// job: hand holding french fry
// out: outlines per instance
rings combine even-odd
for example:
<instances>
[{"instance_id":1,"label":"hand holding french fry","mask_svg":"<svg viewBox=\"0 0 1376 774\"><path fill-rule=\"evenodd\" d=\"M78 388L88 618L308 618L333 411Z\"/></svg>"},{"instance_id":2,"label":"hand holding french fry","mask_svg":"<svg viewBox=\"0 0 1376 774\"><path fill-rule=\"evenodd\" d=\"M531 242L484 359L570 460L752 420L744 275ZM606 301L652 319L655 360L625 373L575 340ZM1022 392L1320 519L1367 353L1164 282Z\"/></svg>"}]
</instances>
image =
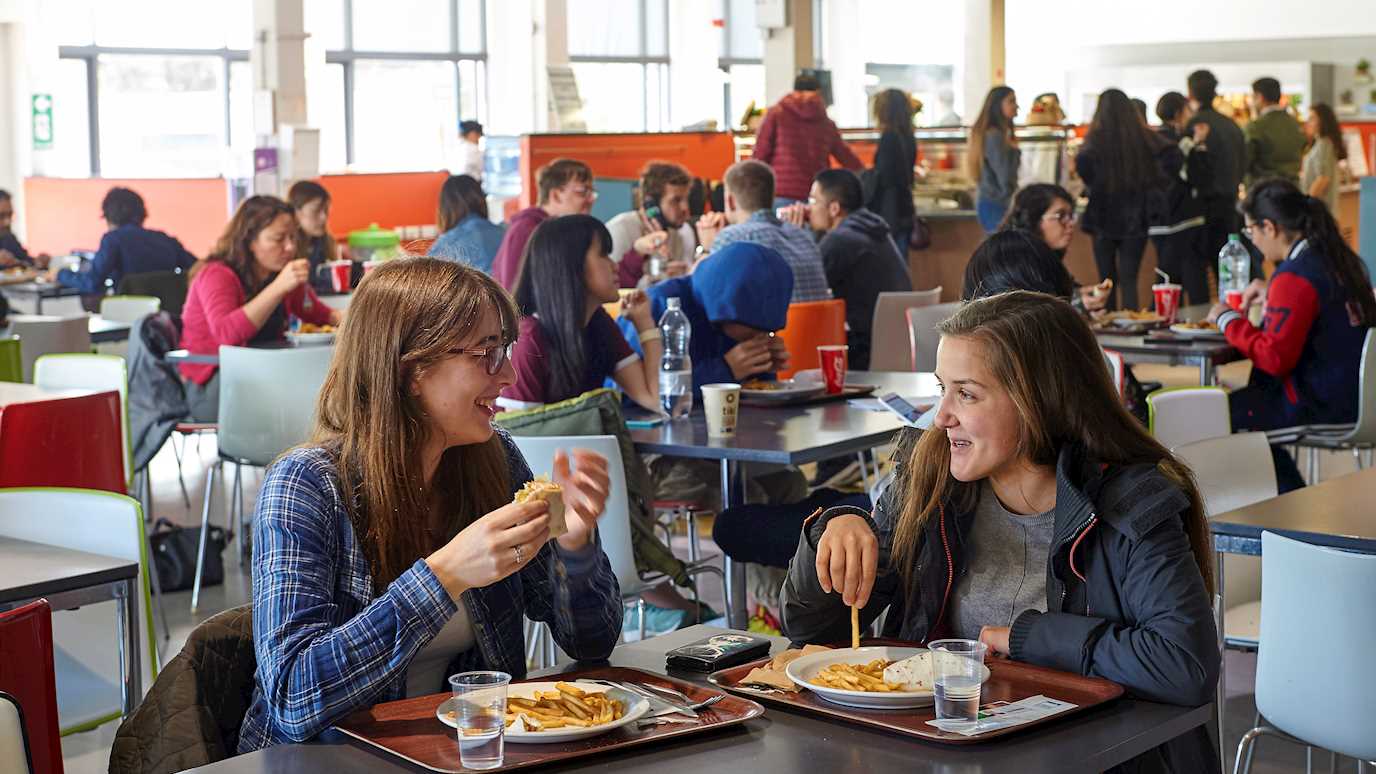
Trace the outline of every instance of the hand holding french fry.
<instances>
[{"instance_id":1,"label":"hand holding french fry","mask_svg":"<svg viewBox=\"0 0 1376 774\"><path fill-rule=\"evenodd\" d=\"M823 591L840 593L846 606L863 607L868 603L876 578L879 550L877 538L865 519L855 515L843 515L830 519L818 544L815 568Z\"/></svg>"}]
</instances>

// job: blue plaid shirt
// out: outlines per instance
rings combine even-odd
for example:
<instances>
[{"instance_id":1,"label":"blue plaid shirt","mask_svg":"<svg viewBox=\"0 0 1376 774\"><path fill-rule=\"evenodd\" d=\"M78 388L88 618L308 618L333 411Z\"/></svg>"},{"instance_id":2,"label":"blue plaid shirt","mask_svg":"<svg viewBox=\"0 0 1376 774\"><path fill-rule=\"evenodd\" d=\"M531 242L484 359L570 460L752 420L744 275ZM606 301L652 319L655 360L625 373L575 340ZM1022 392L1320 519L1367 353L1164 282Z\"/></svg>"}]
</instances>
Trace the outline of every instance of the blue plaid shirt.
<instances>
[{"instance_id":1,"label":"blue plaid shirt","mask_svg":"<svg viewBox=\"0 0 1376 774\"><path fill-rule=\"evenodd\" d=\"M376 596L370 571L346 510L333 460L323 448L305 448L292 451L271 467L262 486L254 522L252 575L254 643L257 663L255 691L240 731L238 753L312 738L352 711L403 697L409 664L458 609L426 562L420 560ZM488 587L469 590L461 597L471 618L476 644L452 660L449 673L479 669L505 670L518 680L526 675L522 616L548 623L559 646L575 659L606 659L621 636L622 616L619 588L606 555L594 545L580 552L567 552L551 541L519 572ZM531 472L509 436L497 430L508 451L513 493L531 478Z\"/></svg>"},{"instance_id":2,"label":"blue plaid shirt","mask_svg":"<svg viewBox=\"0 0 1376 774\"><path fill-rule=\"evenodd\" d=\"M831 299L833 295L827 281L824 265L818 246L809 232L802 228L780 222L771 208L754 212L747 221L729 226L721 230L713 244L714 252L733 242L750 242L764 245L778 251L793 271L794 281L791 302L796 303Z\"/></svg>"}]
</instances>

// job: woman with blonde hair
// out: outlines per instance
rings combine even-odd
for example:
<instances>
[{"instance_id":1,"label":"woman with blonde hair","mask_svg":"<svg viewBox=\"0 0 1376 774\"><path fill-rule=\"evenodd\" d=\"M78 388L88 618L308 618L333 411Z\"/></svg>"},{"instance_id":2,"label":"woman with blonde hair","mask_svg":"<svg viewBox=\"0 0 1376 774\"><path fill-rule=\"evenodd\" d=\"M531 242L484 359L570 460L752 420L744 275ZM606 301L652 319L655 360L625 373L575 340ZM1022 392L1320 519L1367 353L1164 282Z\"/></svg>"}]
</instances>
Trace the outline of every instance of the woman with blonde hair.
<instances>
[{"instance_id":1,"label":"woman with blonde hair","mask_svg":"<svg viewBox=\"0 0 1376 774\"><path fill-rule=\"evenodd\" d=\"M966 156L967 173L977 185L976 212L979 223L986 234L995 232L1003 220L1012 198L1018 187L1018 172L1021 156L1014 130L1013 121L1018 111L1016 95L1010 87L1000 85L991 89L987 95L978 117L971 128Z\"/></svg>"},{"instance_id":2,"label":"woman with blonde hair","mask_svg":"<svg viewBox=\"0 0 1376 774\"><path fill-rule=\"evenodd\" d=\"M993 653L1020 661L1113 680L1144 699L1194 706L1212 701L1220 660L1212 608L1212 548L1199 494L1188 469L1151 437L1121 405L1094 336L1079 314L1060 298L1026 291L1015 291L969 302L941 325L936 371L943 392L931 430L900 440L896 478L871 514L857 508L833 507L806 523L782 593L784 633L795 642L833 642L848 639L851 607L859 608L859 623L866 628L888 607L883 635L922 643L947 637L981 640ZM1219 765L1207 732L1202 727L1144 755L1139 770L1203 771Z\"/></svg>"},{"instance_id":3,"label":"woman with blonde hair","mask_svg":"<svg viewBox=\"0 0 1376 774\"><path fill-rule=\"evenodd\" d=\"M501 670L518 679L526 675L522 618L548 623L559 647L575 659L604 659L620 638L622 611L617 581L593 534L608 493L607 462L596 453L580 450L556 454L551 478L563 488L567 532L551 540L551 519L544 501L513 502L513 495L533 476L510 437L491 426L497 394L516 379L508 355L517 331L517 309L499 284L474 268L435 259L418 258L385 263L359 284L318 401L316 427L310 442L287 453L270 468L256 506L253 547L255 691L240 731L239 752L312 738L346 714L375 703L443 691L447 675L470 670Z\"/></svg>"}]
</instances>

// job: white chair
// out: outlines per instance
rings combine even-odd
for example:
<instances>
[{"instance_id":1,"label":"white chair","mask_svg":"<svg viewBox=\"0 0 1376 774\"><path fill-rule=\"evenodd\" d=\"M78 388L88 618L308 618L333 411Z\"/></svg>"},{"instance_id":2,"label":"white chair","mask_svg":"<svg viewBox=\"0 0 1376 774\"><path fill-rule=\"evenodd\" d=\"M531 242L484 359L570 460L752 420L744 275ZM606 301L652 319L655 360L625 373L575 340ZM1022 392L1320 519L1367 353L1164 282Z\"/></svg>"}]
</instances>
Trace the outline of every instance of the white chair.
<instances>
[{"instance_id":1,"label":"white chair","mask_svg":"<svg viewBox=\"0 0 1376 774\"><path fill-rule=\"evenodd\" d=\"M64 488L0 488L0 536L118 558L140 564L136 630L145 641L146 656L133 665L143 671L142 685L147 688L159 672L150 603L150 563L139 502L126 496L102 491ZM97 604L53 613L54 653L60 730L64 735L89 729L120 717L119 658L125 649L122 634L116 625L117 614L111 605Z\"/></svg>"},{"instance_id":2,"label":"white chair","mask_svg":"<svg viewBox=\"0 0 1376 774\"><path fill-rule=\"evenodd\" d=\"M1124 395L1126 384L1126 365L1122 354L1116 350L1102 349L1103 355L1111 378L1120 398Z\"/></svg>"},{"instance_id":3,"label":"white chair","mask_svg":"<svg viewBox=\"0 0 1376 774\"><path fill-rule=\"evenodd\" d=\"M225 462L235 465L229 519L236 513L241 565L246 560L248 548L241 480L242 466L266 467L285 451L308 440L314 424L316 403L333 355L333 346L274 349L221 346L219 350L218 460L208 468L204 494L197 564L192 592L191 612L197 612L215 480Z\"/></svg>"},{"instance_id":4,"label":"white chair","mask_svg":"<svg viewBox=\"0 0 1376 774\"><path fill-rule=\"evenodd\" d=\"M1270 725L1259 725L1246 733L1239 743L1234 773L1249 771L1252 748L1260 735L1270 735L1365 761L1376 760L1376 734L1372 734L1372 720L1376 715L1376 670L1372 666L1366 645L1376 640L1376 606L1365 603L1376 584L1376 556L1314 546L1269 532L1262 532L1263 598L1255 693L1258 711Z\"/></svg>"},{"instance_id":5,"label":"white chair","mask_svg":"<svg viewBox=\"0 0 1376 774\"><path fill-rule=\"evenodd\" d=\"M1371 458L1376 447L1376 329L1368 329L1362 351L1359 380L1359 401L1357 422L1350 426L1327 429L1314 429L1301 435L1295 443L1308 449L1308 483L1313 484L1319 482L1318 449L1340 450L1349 448L1353 453L1357 468L1362 469L1371 465Z\"/></svg>"},{"instance_id":6,"label":"white chair","mask_svg":"<svg viewBox=\"0 0 1376 774\"><path fill-rule=\"evenodd\" d=\"M1253 432L1228 435L1183 445L1174 450L1175 455L1193 470L1208 518L1277 496L1277 483L1266 433ZM1224 625L1225 643L1236 647L1255 648L1258 642L1261 602L1261 562L1255 557L1227 553L1224 558Z\"/></svg>"},{"instance_id":7,"label":"white chair","mask_svg":"<svg viewBox=\"0 0 1376 774\"><path fill-rule=\"evenodd\" d=\"M1181 387L1157 390L1147 396L1150 433L1163 445L1172 450L1189 443L1228 435L1232 432L1227 393L1220 387Z\"/></svg>"},{"instance_id":8,"label":"white chair","mask_svg":"<svg viewBox=\"0 0 1376 774\"><path fill-rule=\"evenodd\" d=\"M32 774L32 766L27 733L23 714L17 700L9 694L0 690L0 771L11 772L18 774Z\"/></svg>"},{"instance_id":9,"label":"white chair","mask_svg":"<svg viewBox=\"0 0 1376 774\"><path fill-rule=\"evenodd\" d=\"M939 302L942 286L927 290L906 292L882 292L877 295L871 326L871 350L869 371L900 371L911 370L911 357L907 331L906 313L908 309L934 305Z\"/></svg>"},{"instance_id":10,"label":"white chair","mask_svg":"<svg viewBox=\"0 0 1376 774\"><path fill-rule=\"evenodd\" d=\"M931 371L935 369L937 347L941 336L936 331L936 326L956 312L960 306L958 301L908 309L905 313L908 325L910 350L910 367L906 370L917 371Z\"/></svg>"},{"instance_id":11,"label":"white chair","mask_svg":"<svg viewBox=\"0 0 1376 774\"><path fill-rule=\"evenodd\" d=\"M89 317L85 315L66 317L42 315L11 315L9 319L11 324L11 334L21 339L22 346L23 378L25 382L33 382L33 364L41 355L57 353L91 353Z\"/></svg>"},{"instance_id":12,"label":"white chair","mask_svg":"<svg viewBox=\"0 0 1376 774\"><path fill-rule=\"evenodd\" d=\"M134 323L149 314L154 314L160 311L161 304L160 299L154 296L128 295L114 295L101 298L99 316L113 322Z\"/></svg>"}]
</instances>

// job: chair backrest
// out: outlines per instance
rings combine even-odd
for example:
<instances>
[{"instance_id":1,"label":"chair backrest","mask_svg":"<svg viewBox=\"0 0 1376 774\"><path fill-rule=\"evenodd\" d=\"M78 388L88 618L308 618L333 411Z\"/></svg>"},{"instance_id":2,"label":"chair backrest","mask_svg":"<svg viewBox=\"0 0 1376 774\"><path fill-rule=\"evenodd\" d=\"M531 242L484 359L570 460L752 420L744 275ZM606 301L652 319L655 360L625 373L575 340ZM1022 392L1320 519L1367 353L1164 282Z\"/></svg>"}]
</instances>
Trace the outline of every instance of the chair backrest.
<instances>
[{"instance_id":1,"label":"chair backrest","mask_svg":"<svg viewBox=\"0 0 1376 774\"><path fill-rule=\"evenodd\" d=\"M1113 383L1120 397L1124 395L1126 377L1125 362L1121 353L1115 350L1107 349L1102 349L1106 364Z\"/></svg>"},{"instance_id":2,"label":"chair backrest","mask_svg":"<svg viewBox=\"0 0 1376 774\"><path fill-rule=\"evenodd\" d=\"M907 370L916 371L934 371L936 352L941 336L936 332L936 326L956 312L959 308L959 302L950 302L909 309L905 312L909 334L909 347L910 365Z\"/></svg>"},{"instance_id":3,"label":"chair backrest","mask_svg":"<svg viewBox=\"0 0 1376 774\"><path fill-rule=\"evenodd\" d=\"M33 774L33 770L24 716L17 699L0 689L0 770L22 774Z\"/></svg>"},{"instance_id":4,"label":"chair backrest","mask_svg":"<svg viewBox=\"0 0 1376 774\"><path fill-rule=\"evenodd\" d=\"M905 312L909 309L933 305L939 302L942 286L927 290L904 292L882 292L877 295L871 329L871 350L869 370L878 371L905 371L911 369L911 349Z\"/></svg>"},{"instance_id":5,"label":"chair backrest","mask_svg":"<svg viewBox=\"0 0 1376 774\"><path fill-rule=\"evenodd\" d=\"M1355 443L1376 444L1376 328L1369 328L1366 333L1360 366L1358 415L1356 424L1348 440Z\"/></svg>"},{"instance_id":6,"label":"chair backrest","mask_svg":"<svg viewBox=\"0 0 1376 774\"><path fill-rule=\"evenodd\" d=\"M779 337L783 340L790 355L789 367L777 373L780 379L789 378L794 372L821 367L816 347L823 345L846 345L845 324L846 307L843 299L822 300L789 304L785 328L777 332Z\"/></svg>"},{"instance_id":7,"label":"chair backrest","mask_svg":"<svg viewBox=\"0 0 1376 774\"><path fill-rule=\"evenodd\" d=\"M553 436L539 437L517 436L513 439L532 470L538 472L552 471L554 455L557 449L587 448L606 458L610 482L609 494L603 515L598 521L598 535L603 550L608 557L623 595L632 594L646 585L640 578L633 553L629 505L624 469L616 436L602 435L598 436Z\"/></svg>"},{"instance_id":8,"label":"chair backrest","mask_svg":"<svg viewBox=\"0 0 1376 774\"><path fill-rule=\"evenodd\" d=\"M1263 592L1255 694L1257 708L1273 726L1306 742L1360 760L1376 760L1376 735L1372 735L1372 718L1376 716L1376 675L1366 645L1376 640L1376 606L1364 602L1376 586L1376 555L1360 554L1307 544L1269 532L1262 532Z\"/></svg>"},{"instance_id":9,"label":"chair backrest","mask_svg":"<svg viewBox=\"0 0 1376 774\"><path fill-rule=\"evenodd\" d=\"M123 277L116 289L116 293L122 295L134 295L153 296L159 299L160 309L180 316L185 302L188 286L187 274L179 270L127 274Z\"/></svg>"},{"instance_id":10,"label":"chair backrest","mask_svg":"<svg viewBox=\"0 0 1376 774\"><path fill-rule=\"evenodd\" d=\"M123 357L110 355L69 353L46 355L38 358L34 365L34 384L45 389L88 389L98 391L118 391L120 395L124 468L127 486L133 474L130 452L128 405L128 384L126 364Z\"/></svg>"},{"instance_id":11,"label":"chair backrest","mask_svg":"<svg viewBox=\"0 0 1376 774\"><path fill-rule=\"evenodd\" d=\"M27 752L34 772L63 772L63 763L58 722L51 611L48 601L41 599L7 612L0 612L0 663L0 690L17 700L22 712L27 741ZM0 751L0 770L13 771L4 757Z\"/></svg>"},{"instance_id":12,"label":"chair backrest","mask_svg":"<svg viewBox=\"0 0 1376 774\"><path fill-rule=\"evenodd\" d=\"M160 311L160 300L157 296L139 295L114 295L103 297L100 302L99 316L109 321L131 323L136 322L144 316L150 314L154 314Z\"/></svg>"},{"instance_id":13,"label":"chair backrest","mask_svg":"<svg viewBox=\"0 0 1376 774\"><path fill-rule=\"evenodd\" d=\"M1232 429L1227 394L1221 387L1180 387L1157 390L1147 396L1150 432L1163 445L1172 450L1189 443L1229 435Z\"/></svg>"},{"instance_id":14,"label":"chair backrest","mask_svg":"<svg viewBox=\"0 0 1376 774\"><path fill-rule=\"evenodd\" d=\"M333 347L317 346L294 348L266 349L222 346L219 351L219 409L217 438L221 455L258 466L266 466L284 451L308 439L313 425L317 398L333 355Z\"/></svg>"},{"instance_id":15,"label":"chair backrest","mask_svg":"<svg viewBox=\"0 0 1376 774\"><path fill-rule=\"evenodd\" d=\"M11 382L23 382L22 341L16 337L9 338L0 339L0 381Z\"/></svg>"},{"instance_id":16,"label":"chair backrest","mask_svg":"<svg viewBox=\"0 0 1376 774\"><path fill-rule=\"evenodd\" d=\"M85 315L67 317L40 315L10 315L12 333L21 340L22 352L23 381L32 382L33 364L41 355L57 353L91 353L91 344L89 328L89 317Z\"/></svg>"}]
</instances>

